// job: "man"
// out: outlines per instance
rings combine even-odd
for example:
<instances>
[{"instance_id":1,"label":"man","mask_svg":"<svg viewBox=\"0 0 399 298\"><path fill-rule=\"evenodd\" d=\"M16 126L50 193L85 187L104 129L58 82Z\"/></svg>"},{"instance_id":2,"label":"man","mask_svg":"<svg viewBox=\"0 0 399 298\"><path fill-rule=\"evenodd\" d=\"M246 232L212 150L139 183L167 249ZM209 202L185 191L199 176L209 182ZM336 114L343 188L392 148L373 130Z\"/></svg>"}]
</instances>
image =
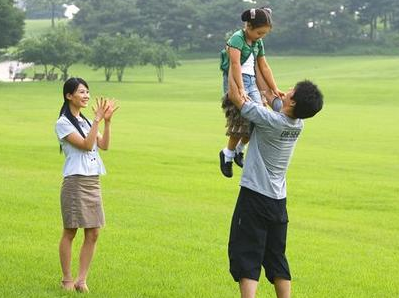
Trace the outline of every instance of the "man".
<instances>
[{"instance_id":1,"label":"man","mask_svg":"<svg viewBox=\"0 0 399 298\"><path fill-rule=\"evenodd\" d=\"M323 97L316 85L309 81L301 81L283 97L283 104L281 112L274 112L251 101L245 97L240 97L233 80L229 80L229 98L240 111L242 116L252 122L254 126L250 140L240 185L241 187L232 220L228 250L230 263L230 271L235 281L239 283L242 298L254 298L262 265L265 269L267 279L274 285L277 298L289 298L291 293L291 277L288 262L285 255L288 217L286 207L286 172L297 140L303 128L303 119L312 117L322 109L323 103Z\"/></svg>"}]
</instances>

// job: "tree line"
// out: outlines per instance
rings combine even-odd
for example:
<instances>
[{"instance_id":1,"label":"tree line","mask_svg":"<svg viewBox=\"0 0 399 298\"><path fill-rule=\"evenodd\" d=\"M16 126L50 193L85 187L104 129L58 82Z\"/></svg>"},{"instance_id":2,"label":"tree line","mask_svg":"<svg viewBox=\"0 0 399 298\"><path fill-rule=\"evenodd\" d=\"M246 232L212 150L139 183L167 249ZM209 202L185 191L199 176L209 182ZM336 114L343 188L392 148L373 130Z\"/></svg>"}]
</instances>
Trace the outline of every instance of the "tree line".
<instances>
[{"instance_id":1,"label":"tree line","mask_svg":"<svg viewBox=\"0 0 399 298\"><path fill-rule=\"evenodd\" d=\"M138 65L143 65L150 64L155 66L157 75L158 81L162 82L164 78L164 67L174 68L179 65L176 54L172 47L165 43L157 43L147 38L142 38L135 34L127 35L118 34L112 35L108 33L100 33L88 43L84 43L79 32L70 28L68 25L60 25L49 32L40 36L25 38L18 44L16 52L14 54L15 58L23 62L32 62L38 65L43 65L44 69L44 76L50 80L53 76L55 69L61 71L63 80L67 80L70 66L81 61L91 66L95 69L104 69L105 80L109 81L115 72L119 82L123 81L123 75L126 68Z\"/></svg>"},{"instance_id":2,"label":"tree line","mask_svg":"<svg viewBox=\"0 0 399 298\"><path fill-rule=\"evenodd\" d=\"M399 45L399 0L269 0L256 3L251 0L115 0L77 0L73 2L81 9L72 22L72 26L79 29L85 40L90 40L102 33L136 34L142 37L145 36L161 42L167 42L178 51L199 52L207 51L212 52L221 48L229 34L242 26L240 15L243 10L261 5L270 7L273 11L274 28L271 34L266 39L267 47L276 51L297 49L318 52L333 52L343 47L352 45L375 44L395 47ZM41 2L42 10L46 2L48 10L62 0L25 0L31 7Z\"/></svg>"},{"instance_id":3,"label":"tree line","mask_svg":"<svg viewBox=\"0 0 399 298\"><path fill-rule=\"evenodd\" d=\"M78 57L96 68L104 68L105 77L108 81L114 73L121 81L125 67L138 64L153 63L156 67L159 80L163 80L163 66L176 67L176 53L187 53L212 52L216 54L224 45L230 34L242 26L239 14L246 9L260 6L251 0L155 0L74 0L80 10L66 28L74 34L74 38L57 33L71 42L80 42ZM399 0L270 0L261 3L273 9L273 31L264 39L268 50L296 53L333 53L347 47L360 46L398 49L399 45ZM5 48L18 42L23 33L23 13L13 6L13 0L0 0L0 47ZM53 19L64 0L25 0L27 7L26 15L30 15L34 11L47 11ZM62 40L50 34L36 39L32 38L20 44L25 47L31 44L60 52L64 49ZM52 62L50 70L59 67L65 76L70 65L64 55L61 62ZM35 61L44 60L49 66L48 58L61 56L55 52ZM20 54L22 60L28 53L21 48ZM60 46L51 45L54 40L58 41Z\"/></svg>"}]
</instances>

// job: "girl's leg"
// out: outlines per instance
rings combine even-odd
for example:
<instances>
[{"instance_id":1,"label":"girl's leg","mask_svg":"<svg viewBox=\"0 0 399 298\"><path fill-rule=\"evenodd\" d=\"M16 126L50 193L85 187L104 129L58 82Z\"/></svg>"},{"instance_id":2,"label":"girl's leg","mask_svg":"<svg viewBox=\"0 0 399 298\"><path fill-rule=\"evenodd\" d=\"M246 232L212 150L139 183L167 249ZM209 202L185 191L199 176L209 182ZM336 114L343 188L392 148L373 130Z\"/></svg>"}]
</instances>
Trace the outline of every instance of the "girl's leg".
<instances>
[{"instance_id":1,"label":"girl's leg","mask_svg":"<svg viewBox=\"0 0 399 298\"><path fill-rule=\"evenodd\" d=\"M222 150L221 153L223 153L224 157L223 159L223 163L228 163L232 162L235 156L235 149L237 145L240 140L240 138L235 138L237 137L230 136L228 142L227 147Z\"/></svg>"},{"instance_id":2,"label":"girl's leg","mask_svg":"<svg viewBox=\"0 0 399 298\"><path fill-rule=\"evenodd\" d=\"M219 152L220 162L220 169L223 175L229 178L233 177L232 163L235 156L235 148L240 139L230 136L228 142L227 147L223 149Z\"/></svg>"},{"instance_id":3,"label":"girl's leg","mask_svg":"<svg viewBox=\"0 0 399 298\"><path fill-rule=\"evenodd\" d=\"M241 143L245 145L249 142L249 137L242 137L241 139Z\"/></svg>"},{"instance_id":4,"label":"girl's leg","mask_svg":"<svg viewBox=\"0 0 399 298\"><path fill-rule=\"evenodd\" d=\"M86 284L86 280L89 268L95 249L99 233L100 228L88 228L84 229L85 235L84 242L81 248L80 257L80 264L79 273L76 285L77 290L88 291Z\"/></svg>"},{"instance_id":5,"label":"girl's leg","mask_svg":"<svg viewBox=\"0 0 399 298\"><path fill-rule=\"evenodd\" d=\"M237 165L242 168L243 167L244 159L244 154L243 152L247 143L249 142L249 138L247 137L242 137L238 143L235 149L235 153L234 160Z\"/></svg>"},{"instance_id":6,"label":"girl's leg","mask_svg":"<svg viewBox=\"0 0 399 298\"><path fill-rule=\"evenodd\" d=\"M240 138L238 138L230 136L228 141L227 148L228 149L232 151L234 151L237 145L240 140Z\"/></svg>"},{"instance_id":7,"label":"girl's leg","mask_svg":"<svg viewBox=\"0 0 399 298\"><path fill-rule=\"evenodd\" d=\"M236 147L240 140L240 138L230 136L228 142L227 147L222 150L224 155L224 161L225 163L229 163L232 162L235 156L235 151Z\"/></svg>"},{"instance_id":8,"label":"girl's leg","mask_svg":"<svg viewBox=\"0 0 399 298\"><path fill-rule=\"evenodd\" d=\"M62 271L63 275L62 286L66 289L74 289L73 283L73 279L71 269L72 243L77 231L76 227L75 229L64 229L60 242L59 247L59 253Z\"/></svg>"},{"instance_id":9,"label":"girl's leg","mask_svg":"<svg viewBox=\"0 0 399 298\"><path fill-rule=\"evenodd\" d=\"M232 164L236 154L236 148L241 138L230 136L228 142L227 147L219 152L220 162L220 168L223 175L229 178L233 177ZM228 82L228 75L227 73L223 75L224 83L224 91L227 92L229 97L238 96L238 90L236 85L231 83L234 81Z\"/></svg>"}]
</instances>

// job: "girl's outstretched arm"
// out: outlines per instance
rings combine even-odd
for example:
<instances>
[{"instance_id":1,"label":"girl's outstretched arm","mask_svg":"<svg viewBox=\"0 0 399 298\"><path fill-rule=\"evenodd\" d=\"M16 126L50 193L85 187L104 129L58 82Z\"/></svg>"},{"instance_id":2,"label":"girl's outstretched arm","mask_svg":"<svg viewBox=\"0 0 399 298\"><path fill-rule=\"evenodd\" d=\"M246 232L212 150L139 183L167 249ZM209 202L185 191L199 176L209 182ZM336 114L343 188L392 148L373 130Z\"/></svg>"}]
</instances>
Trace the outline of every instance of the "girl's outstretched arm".
<instances>
[{"instance_id":1,"label":"girl's outstretched arm","mask_svg":"<svg viewBox=\"0 0 399 298\"><path fill-rule=\"evenodd\" d=\"M276 83L271 69L267 62L265 56L257 57L257 61L260 72L264 79L267 84L274 93L276 96L281 97L285 95L285 93L279 90Z\"/></svg>"},{"instance_id":2,"label":"girl's outstretched arm","mask_svg":"<svg viewBox=\"0 0 399 298\"><path fill-rule=\"evenodd\" d=\"M229 59L230 57L229 75L232 74L232 78L237 86L237 90L240 96L245 97L246 93L244 87L241 70L241 61L240 63L241 55L241 51L235 48L231 47L229 47L228 49Z\"/></svg>"},{"instance_id":3,"label":"girl's outstretched arm","mask_svg":"<svg viewBox=\"0 0 399 298\"><path fill-rule=\"evenodd\" d=\"M260 71L258 64L257 62L255 68L256 83L259 91L262 97L262 101L264 105L268 105L271 106L272 102L275 97L272 90L271 89L268 85Z\"/></svg>"},{"instance_id":4,"label":"girl's outstretched arm","mask_svg":"<svg viewBox=\"0 0 399 298\"><path fill-rule=\"evenodd\" d=\"M234 79L233 76L232 72L229 72L228 81L229 82L228 95L229 100L239 109L241 110L242 107L246 100L249 100L246 95L242 96L239 91L239 88Z\"/></svg>"}]
</instances>

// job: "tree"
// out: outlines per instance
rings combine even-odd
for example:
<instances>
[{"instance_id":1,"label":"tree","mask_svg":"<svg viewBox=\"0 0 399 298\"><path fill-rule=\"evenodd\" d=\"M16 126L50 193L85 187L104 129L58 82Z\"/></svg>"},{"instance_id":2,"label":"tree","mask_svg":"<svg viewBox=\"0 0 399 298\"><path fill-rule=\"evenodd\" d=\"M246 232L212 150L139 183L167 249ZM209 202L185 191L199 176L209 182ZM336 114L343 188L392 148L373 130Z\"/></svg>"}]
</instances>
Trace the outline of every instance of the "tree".
<instances>
[{"instance_id":1,"label":"tree","mask_svg":"<svg viewBox=\"0 0 399 298\"><path fill-rule=\"evenodd\" d=\"M0 0L0 48L6 48L10 46L16 45L23 36L24 22L24 13L19 9L14 6L14 0Z\"/></svg>"},{"instance_id":2,"label":"tree","mask_svg":"<svg viewBox=\"0 0 399 298\"><path fill-rule=\"evenodd\" d=\"M241 1L223 0L204 1L194 0L165 0L161 1L153 0L137 0L137 5L142 19L143 27L139 32L150 36L152 39L163 42L170 42L171 46L178 50L182 49L207 51L220 49L225 45L226 32L233 32L244 25L239 18L243 10L253 6L249 3Z\"/></svg>"},{"instance_id":3,"label":"tree","mask_svg":"<svg viewBox=\"0 0 399 298\"><path fill-rule=\"evenodd\" d=\"M193 47L193 38L195 31L199 29L198 10L198 6L195 6L193 2L187 0L183 1L179 0L165 0L161 1L155 0L137 0L136 6L140 13L142 26L140 29L140 34L149 36L149 37L162 43L168 41L170 45L178 49L185 46Z\"/></svg>"},{"instance_id":4,"label":"tree","mask_svg":"<svg viewBox=\"0 0 399 298\"><path fill-rule=\"evenodd\" d=\"M137 33L140 26L138 12L135 5L135 0L115 0L111 1L107 0L82 0L75 3L81 9L75 16L72 21L72 26L79 29L86 41L96 38L101 33L116 34L118 33L124 35L133 33Z\"/></svg>"},{"instance_id":5,"label":"tree","mask_svg":"<svg viewBox=\"0 0 399 298\"><path fill-rule=\"evenodd\" d=\"M384 31L387 31L388 27L388 22L392 23L391 26L394 27L395 13L397 17L399 12L398 8L398 4L397 0L348 0L348 5L352 12L354 13L359 24L363 25L367 25L369 28L368 36L370 40L375 40L377 36L377 23L382 20Z\"/></svg>"},{"instance_id":6,"label":"tree","mask_svg":"<svg viewBox=\"0 0 399 298\"><path fill-rule=\"evenodd\" d=\"M123 35L132 34L137 34L142 37L146 36L161 43L169 42L171 46L178 50L212 50L219 49L224 46L226 32L234 30L242 26L240 15L243 10L253 5L243 1L221 0L206 1L194 0L117 0L113 1L105 0L81 0L75 4L81 8L71 23L82 32L86 41L93 39L101 33L115 34L119 33Z\"/></svg>"},{"instance_id":7,"label":"tree","mask_svg":"<svg viewBox=\"0 0 399 298\"><path fill-rule=\"evenodd\" d=\"M139 64L139 60L142 54L143 42L138 35L132 35L127 38L121 35L117 35L115 42L115 51L114 55L115 61L115 67L117 75L118 81L121 82L123 77L124 71L127 66L133 66Z\"/></svg>"},{"instance_id":8,"label":"tree","mask_svg":"<svg viewBox=\"0 0 399 298\"><path fill-rule=\"evenodd\" d=\"M353 40L357 37L358 27L352 15L344 5L344 0L338 0L333 2L314 0L305 0L297 1L283 0L276 3L276 8L273 12L274 27L270 35L266 37L266 45L270 45L275 49L281 49L285 50L290 49L306 51L332 52Z\"/></svg>"},{"instance_id":9,"label":"tree","mask_svg":"<svg viewBox=\"0 0 399 298\"><path fill-rule=\"evenodd\" d=\"M49 79L49 73L53 73L54 67L48 72L48 67L51 63L50 57L47 52L47 42L43 35L38 37L34 37L23 39L18 46L17 52L16 53L18 60L27 63L33 62L35 64L44 66L45 77Z\"/></svg>"},{"instance_id":10,"label":"tree","mask_svg":"<svg viewBox=\"0 0 399 298\"><path fill-rule=\"evenodd\" d=\"M243 1L219 0L205 2L199 10L198 8L198 16L200 24L196 40L198 47L201 51L213 51L222 49L224 47L227 40L235 31L243 27L243 23L241 20L241 13L245 10L254 7L254 5Z\"/></svg>"},{"instance_id":11,"label":"tree","mask_svg":"<svg viewBox=\"0 0 399 298\"><path fill-rule=\"evenodd\" d=\"M62 72L62 77L65 81L68 77L68 70L71 65L77 62L83 58L87 53L88 49L81 43L80 39L80 35L76 32L71 30L65 26L59 26L50 32L44 35L44 44L48 58L49 63Z\"/></svg>"},{"instance_id":12,"label":"tree","mask_svg":"<svg viewBox=\"0 0 399 298\"><path fill-rule=\"evenodd\" d=\"M121 34L114 35L106 34L100 34L97 38L93 40L91 47L91 51L88 57L88 63L96 68L94 69L104 68L106 81L109 81L114 71L116 71L118 81L121 82L123 78L124 71L127 66L133 66L139 64L140 57L142 53L143 41L138 35L125 36Z\"/></svg>"},{"instance_id":13,"label":"tree","mask_svg":"<svg viewBox=\"0 0 399 298\"><path fill-rule=\"evenodd\" d=\"M390 14L389 15L389 19L392 29L392 30L396 30L399 31L399 3L397 2L395 2L393 6Z\"/></svg>"},{"instance_id":14,"label":"tree","mask_svg":"<svg viewBox=\"0 0 399 298\"><path fill-rule=\"evenodd\" d=\"M94 66L95 71L96 70L103 67L105 71L105 78L107 82L110 81L112 74L115 69L115 57L114 53L115 49L115 43L114 39L108 34L101 34L95 39L94 39L91 45L91 50L88 56L88 61L89 65Z\"/></svg>"},{"instance_id":15,"label":"tree","mask_svg":"<svg viewBox=\"0 0 399 298\"><path fill-rule=\"evenodd\" d=\"M171 68L176 68L179 64L177 60L177 56L171 47L167 44L153 44L149 45L143 55L143 59L142 64L151 64L155 66L157 74L158 81L159 83L163 82L164 78L164 67L167 66Z\"/></svg>"},{"instance_id":16,"label":"tree","mask_svg":"<svg viewBox=\"0 0 399 298\"><path fill-rule=\"evenodd\" d=\"M168 42L175 49L179 51L188 51L215 52L223 47L227 38L236 30L244 26L239 17L244 9L267 5L273 9L273 19L274 25L271 33L265 40L266 47L275 50L291 50L332 52L346 45L355 43L364 44L364 36L362 32L365 28L372 42L379 36L383 37L380 41L389 39L388 33L393 37L399 26L399 0L393 0L269 0L256 4L252 1L234 0L128 0L76 0L76 5L82 8L71 23L82 32L86 41L93 39L101 33L129 35L137 34L141 37L148 37L161 43Z\"/></svg>"},{"instance_id":17,"label":"tree","mask_svg":"<svg viewBox=\"0 0 399 298\"><path fill-rule=\"evenodd\" d=\"M104 34L100 34L97 38L93 40L91 47L91 51L88 57L88 63L96 68L94 69L104 68L106 81L109 81L114 71L117 71L118 82L122 81L124 71L127 66L133 66L139 63L139 59L142 49L142 40L137 35L125 36L120 34L116 35Z\"/></svg>"},{"instance_id":18,"label":"tree","mask_svg":"<svg viewBox=\"0 0 399 298\"><path fill-rule=\"evenodd\" d=\"M68 70L70 66L83 58L86 54L88 49L80 42L79 35L65 26L59 26L50 32L40 36L24 39L18 46L17 54L20 59L25 62L33 62L36 64L44 65L46 77L48 78L53 71L54 68L58 68L62 73L62 79L65 80L68 78ZM48 70L48 65L52 65L53 67L49 72Z\"/></svg>"}]
</instances>

